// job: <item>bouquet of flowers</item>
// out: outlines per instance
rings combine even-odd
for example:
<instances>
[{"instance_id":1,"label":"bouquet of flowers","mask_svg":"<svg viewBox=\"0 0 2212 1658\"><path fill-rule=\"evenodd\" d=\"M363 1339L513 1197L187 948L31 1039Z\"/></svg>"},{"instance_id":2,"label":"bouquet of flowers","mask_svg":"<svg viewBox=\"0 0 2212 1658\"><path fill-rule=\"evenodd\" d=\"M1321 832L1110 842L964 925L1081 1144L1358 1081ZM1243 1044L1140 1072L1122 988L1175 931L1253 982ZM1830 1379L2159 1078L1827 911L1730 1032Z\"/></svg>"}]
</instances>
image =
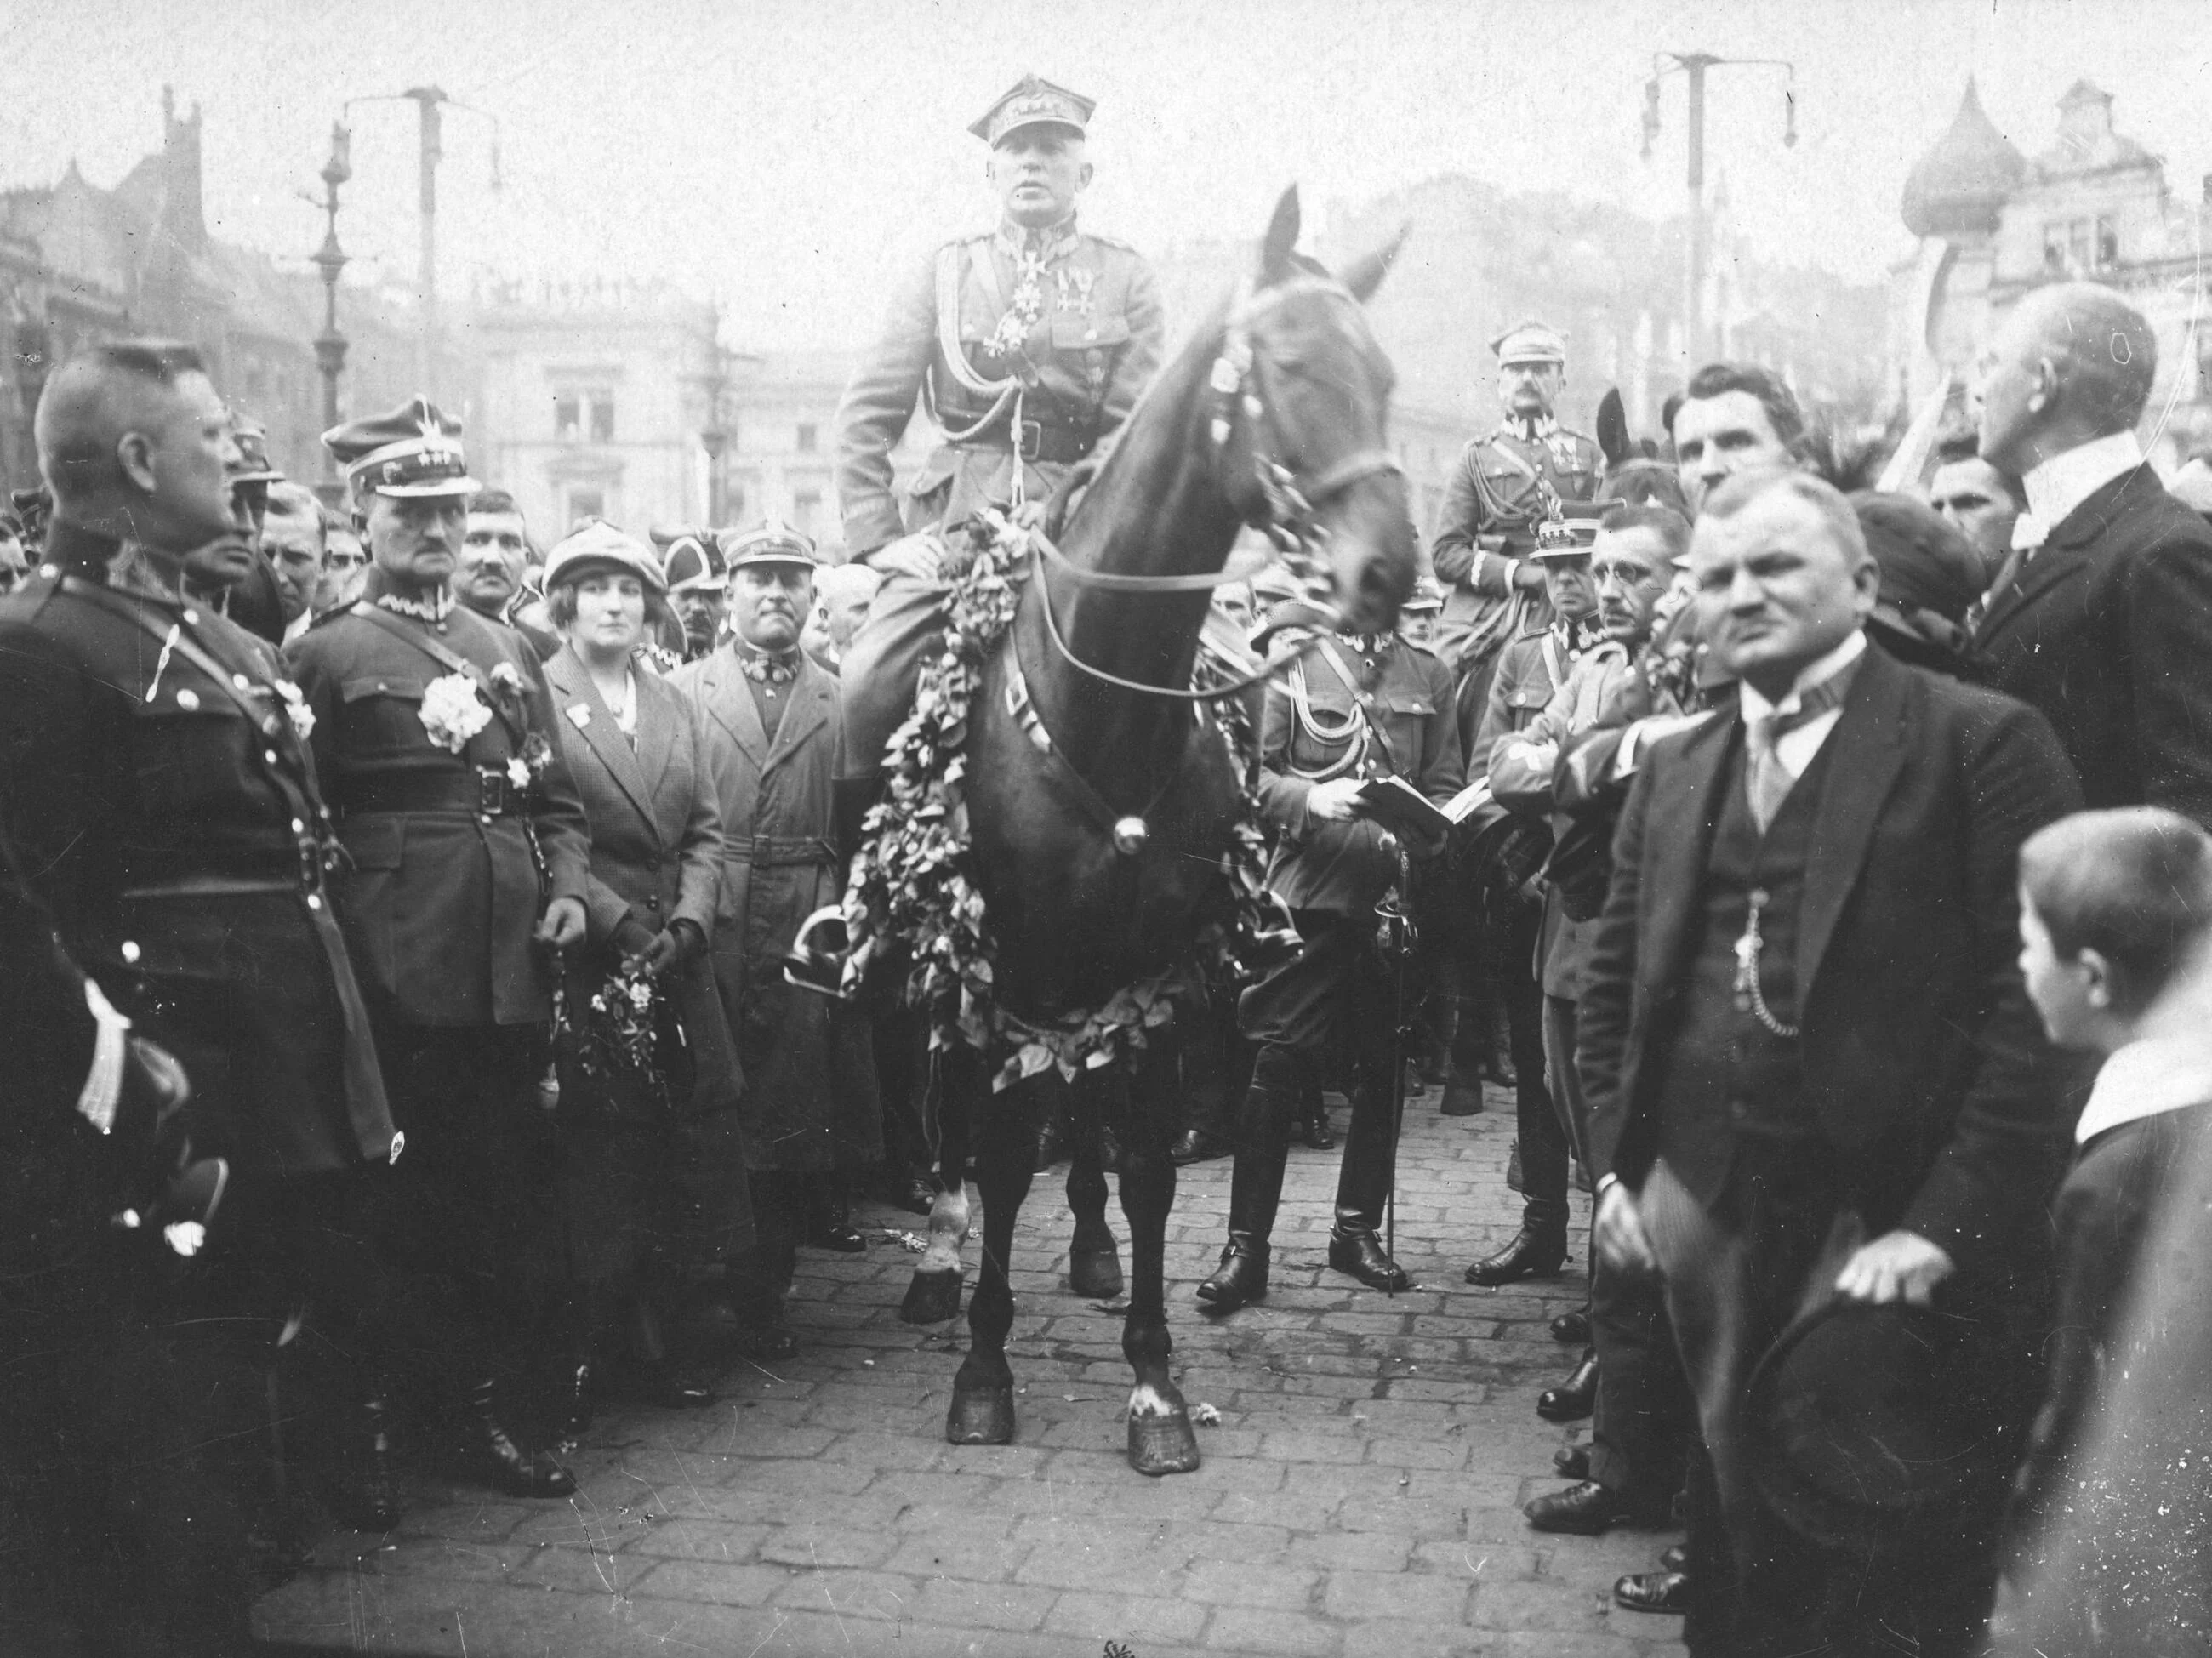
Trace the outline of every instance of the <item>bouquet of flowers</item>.
<instances>
[{"instance_id":1,"label":"bouquet of flowers","mask_svg":"<svg viewBox=\"0 0 2212 1658\"><path fill-rule=\"evenodd\" d=\"M670 1105L671 1090L662 1054L664 1038L683 1044L681 1028L673 1028L672 1013L660 982L641 969L617 969L580 999L570 995L571 982L565 976L556 981L555 1037L581 1078L595 1085L592 1091L611 1101L635 1101L657 1110Z\"/></svg>"}]
</instances>

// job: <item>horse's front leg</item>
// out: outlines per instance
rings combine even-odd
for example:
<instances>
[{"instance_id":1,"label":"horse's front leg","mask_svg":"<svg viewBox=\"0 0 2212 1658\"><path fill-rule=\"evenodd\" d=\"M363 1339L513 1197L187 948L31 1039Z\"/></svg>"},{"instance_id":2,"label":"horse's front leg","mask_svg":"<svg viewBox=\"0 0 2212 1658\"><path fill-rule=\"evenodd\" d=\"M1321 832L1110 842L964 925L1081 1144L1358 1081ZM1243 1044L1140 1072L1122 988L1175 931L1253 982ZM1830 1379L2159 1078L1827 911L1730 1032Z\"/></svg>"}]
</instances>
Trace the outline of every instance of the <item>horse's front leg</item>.
<instances>
[{"instance_id":1,"label":"horse's front leg","mask_svg":"<svg viewBox=\"0 0 2212 1658\"><path fill-rule=\"evenodd\" d=\"M1136 1472L1152 1476L1193 1471L1200 1465L1199 1450L1185 1401L1170 1373L1172 1346L1164 1314L1164 1282L1165 1229L1176 1185L1176 1168L1169 1155L1178 1074L1171 1042L1157 1037L1120 1088L1125 1102L1121 1201L1132 1238L1131 1291L1124 1331L1123 1351L1135 1375L1127 1409L1127 1456Z\"/></svg>"},{"instance_id":2,"label":"horse's front leg","mask_svg":"<svg viewBox=\"0 0 2212 1658\"><path fill-rule=\"evenodd\" d=\"M938 1190L929 1218L927 1247L917 1263L898 1315L908 1323L943 1323L957 1316L960 1308L963 1266L962 1252L971 1219L965 1184L975 1084L964 1052L933 1054L931 1063L936 1066L938 1159L934 1173Z\"/></svg>"},{"instance_id":3,"label":"horse's front leg","mask_svg":"<svg viewBox=\"0 0 2212 1658\"><path fill-rule=\"evenodd\" d=\"M969 1309L969 1350L955 1377L946 1438L955 1444L1006 1444L1014 1438L1013 1382L1005 1348L1014 1311L1009 1271L1016 1220L1032 1180L1036 1137L1030 1116L1030 1090L1020 1088L994 1095L986 1077L980 1093L966 1102L977 1131L977 1182L984 1212L982 1261Z\"/></svg>"}]
</instances>

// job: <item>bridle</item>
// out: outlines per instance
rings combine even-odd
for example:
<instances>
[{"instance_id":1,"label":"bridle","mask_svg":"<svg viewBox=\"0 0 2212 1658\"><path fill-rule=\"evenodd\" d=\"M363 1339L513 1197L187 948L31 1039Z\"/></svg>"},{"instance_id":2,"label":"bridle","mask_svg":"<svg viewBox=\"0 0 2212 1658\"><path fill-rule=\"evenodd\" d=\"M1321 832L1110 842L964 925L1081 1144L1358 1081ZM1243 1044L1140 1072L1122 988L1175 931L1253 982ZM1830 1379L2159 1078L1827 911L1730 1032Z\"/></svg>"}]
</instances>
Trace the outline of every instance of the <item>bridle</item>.
<instances>
[{"instance_id":1,"label":"bridle","mask_svg":"<svg viewBox=\"0 0 2212 1658\"><path fill-rule=\"evenodd\" d=\"M1370 446L1339 459L1317 474L1308 475L1280 459L1285 446L1267 392L1265 354L1255 347L1254 325L1261 317L1293 297L1316 294L1357 307L1358 301L1344 285L1321 275L1304 275L1256 292L1249 277L1240 282L1208 380L1213 403L1206 427L1218 465L1227 461L1240 422L1246 435L1253 491L1238 510L1241 521L1264 532L1323 623L1340 620L1321 547L1328 537L1316 508L1370 477L1402 474L1401 463L1386 449ZM1060 655L1081 673L1119 689L1173 700L1205 702L1235 695L1284 671L1301 658L1314 637L1310 630L1297 632L1290 646L1269 657L1252 671L1203 690L1158 686L1113 675L1081 660L1066 641L1047 586L1040 582L1039 599L1047 635ZM1186 575L1146 576L1093 571L1074 564L1048 537L1038 533L1032 541L1060 574L1076 585L1104 591L1159 595L1209 591L1250 578L1249 566ZM1238 505L1238 489L1224 488L1232 505Z\"/></svg>"}]
</instances>

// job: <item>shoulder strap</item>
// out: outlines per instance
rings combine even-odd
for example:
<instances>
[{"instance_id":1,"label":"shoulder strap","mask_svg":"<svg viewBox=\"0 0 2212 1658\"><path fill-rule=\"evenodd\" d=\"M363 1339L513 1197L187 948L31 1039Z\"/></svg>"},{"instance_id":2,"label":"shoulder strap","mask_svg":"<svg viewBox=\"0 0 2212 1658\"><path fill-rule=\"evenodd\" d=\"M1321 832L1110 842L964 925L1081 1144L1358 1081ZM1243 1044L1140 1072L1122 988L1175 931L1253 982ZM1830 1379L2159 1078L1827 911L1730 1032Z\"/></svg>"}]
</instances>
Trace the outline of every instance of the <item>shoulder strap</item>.
<instances>
[{"instance_id":1,"label":"shoulder strap","mask_svg":"<svg viewBox=\"0 0 2212 1658\"><path fill-rule=\"evenodd\" d=\"M354 613L392 636L410 645L441 665L471 681L515 743L520 744L526 735L504 711L484 670L453 649L442 641L406 626L395 616L368 601L360 601L353 608Z\"/></svg>"},{"instance_id":2,"label":"shoulder strap","mask_svg":"<svg viewBox=\"0 0 2212 1658\"><path fill-rule=\"evenodd\" d=\"M1018 385L1012 376L995 381L982 377L969 361L959 337L959 306L963 242L954 241L939 249L936 268L936 319L939 361L967 392L986 398L1003 398ZM975 265L995 309L1000 302L996 271L987 244ZM1002 411L994 409L993 417Z\"/></svg>"},{"instance_id":3,"label":"shoulder strap","mask_svg":"<svg viewBox=\"0 0 2212 1658\"><path fill-rule=\"evenodd\" d=\"M1380 746L1394 773L1402 774L1402 768L1400 758L1383 724L1367 716L1359 698L1359 681L1340 653L1334 639L1324 636L1318 641L1321 648L1352 695L1352 708L1369 733Z\"/></svg>"},{"instance_id":4,"label":"shoulder strap","mask_svg":"<svg viewBox=\"0 0 2212 1658\"><path fill-rule=\"evenodd\" d=\"M223 694L251 718L258 728L265 710L252 700L249 693L240 689L233 677L235 670L220 662L179 621L167 630L144 606L132 604L112 590L70 574L60 578L61 590L134 626L161 643L164 650L182 657L217 684Z\"/></svg>"}]
</instances>

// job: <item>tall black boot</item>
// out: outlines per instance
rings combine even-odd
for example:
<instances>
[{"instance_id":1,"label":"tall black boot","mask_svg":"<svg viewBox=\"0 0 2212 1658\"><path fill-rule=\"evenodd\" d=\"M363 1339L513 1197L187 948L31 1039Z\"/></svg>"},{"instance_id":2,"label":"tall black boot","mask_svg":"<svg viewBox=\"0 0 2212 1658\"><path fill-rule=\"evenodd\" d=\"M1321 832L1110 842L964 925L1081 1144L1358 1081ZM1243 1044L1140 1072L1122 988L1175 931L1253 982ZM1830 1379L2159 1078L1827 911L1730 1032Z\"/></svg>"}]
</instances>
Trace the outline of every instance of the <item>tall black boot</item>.
<instances>
[{"instance_id":1,"label":"tall black boot","mask_svg":"<svg viewBox=\"0 0 2212 1658\"><path fill-rule=\"evenodd\" d=\"M1331 1268L1349 1273L1368 1286L1395 1292L1410 1288L1410 1279L1386 1252L1379 1235L1394 1178L1395 1101L1387 1066L1364 1067L1356 1090L1340 1177L1328 1255Z\"/></svg>"},{"instance_id":2,"label":"tall black boot","mask_svg":"<svg viewBox=\"0 0 2212 1658\"><path fill-rule=\"evenodd\" d=\"M526 1452L517 1445L497 1418L495 1382L487 1378L477 1382L471 1395L471 1434L475 1455L497 1485L510 1495L531 1497L570 1496L576 1489L574 1477L547 1452Z\"/></svg>"},{"instance_id":3,"label":"tall black boot","mask_svg":"<svg viewBox=\"0 0 2212 1658\"><path fill-rule=\"evenodd\" d=\"M1213 1310L1226 1313L1266 1297L1270 1239L1285 1172L1291 1119L1299 1107L1298 1063L1291 1051L1271 1044L1262 1048L1239 1113L1237 1143L1232 1175L1228 1238L1216 1271L1197 1287L1196 1297Z\"/></svg>"}]
</instances>

